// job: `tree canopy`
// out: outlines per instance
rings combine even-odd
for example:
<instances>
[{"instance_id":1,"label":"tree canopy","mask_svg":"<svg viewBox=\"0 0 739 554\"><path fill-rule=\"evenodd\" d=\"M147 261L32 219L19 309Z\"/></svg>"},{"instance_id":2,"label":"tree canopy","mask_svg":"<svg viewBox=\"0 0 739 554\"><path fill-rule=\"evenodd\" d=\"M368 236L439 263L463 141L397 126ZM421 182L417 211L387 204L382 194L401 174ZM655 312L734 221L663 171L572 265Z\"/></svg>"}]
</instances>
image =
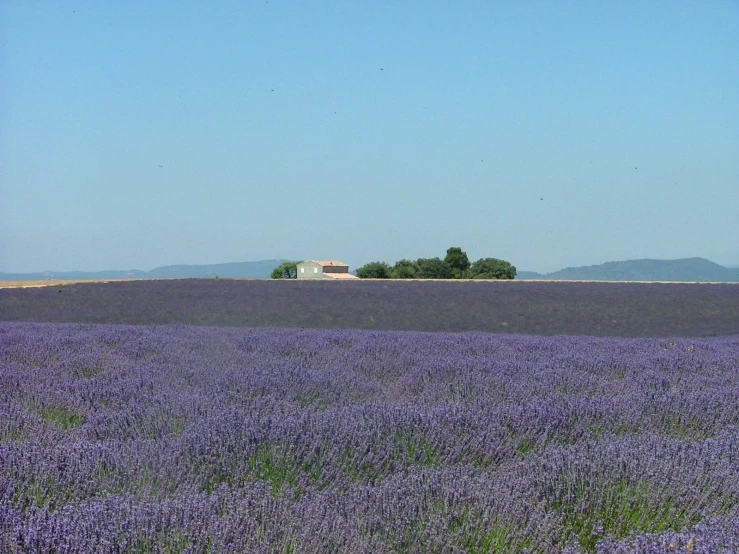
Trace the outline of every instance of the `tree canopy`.
<instances>
[{"instance_id":1,"label":"tree canopy","mask_svg":"<svg viewBox=\"0 0 739 554\"><path fill-rule=\"evenodd\" d=\"M361 278L427 279L514 279L516 274L516 268L506 261L491 257L481 258L471 264L466 252L459 247L451 247L446 250L446 255L443 260L438 257L430 258L419 258L415 260L403 259L396 262L392 267L386 263L378 261L369 263L359 268L355 274Z\"/></svg>"},{"instance_id":2,"label":"tree canopy","mask_svg":"<svg viewBox=\"0 0 739 554\"><path fill-rule=\"evenodd\" d=\"M401 259L395 263L391 270L391 277L397 279L410 279L418 277L419 268L417 262L405 259Z\"/></svg>"},{"instance_id":3,"label":"tree canopy","mask_svg":"<svg viewBox=\"0 0 739 554\"><path fill-rule=\"evenodd\" d=\"M436 256L435 258L419 258L416 262L419 269L417 275L419 278L430 279L449 279L454 277L451 269L447 263Z\"/></svg>"},{"instance_id":4,"label":"tree canopy","mask_svg":"<svg viewBox=\"0 0 739 554\"><path fill-rule=\"evenodd\" d=\"M283 263L273 270L271 274L271 279L276 279L297 278L297 264L302 263L302 261L288 261Z\"/></svg>"},{"instance_id":5,"label":"tree canopy","mask_svg":"<svg viewBox=\"0 0 739 554\"><path fill-rule=\"evenodd\" d=\"M478 279L514 279L516 274L516 268L507 261L494 258L482 258L472 264L470 269L473 278Z\"/></svg>"},{"instance_id":6,"label":"tree canopy","mask_svg":"<svg viewBox=\"0 0 739 554\"><path fill-rule=\"evenodd\" d=\"M462 278L466 276L466 272L470 265L469 259L466 253L459 247L450 247L447 251L444 261L450 268L454 278Z\"/></svg>"},{"instance_id":7,"label":"tree canopy","mask_svg":"<svg viewBox=\"0 0 739 554\"><path fill-rule=\"evenodd\" d=\"M357 269L356 275L361 278L391 278L391 269L389 265L383 262L371 262Z\"/></svg>"}]
</instances>

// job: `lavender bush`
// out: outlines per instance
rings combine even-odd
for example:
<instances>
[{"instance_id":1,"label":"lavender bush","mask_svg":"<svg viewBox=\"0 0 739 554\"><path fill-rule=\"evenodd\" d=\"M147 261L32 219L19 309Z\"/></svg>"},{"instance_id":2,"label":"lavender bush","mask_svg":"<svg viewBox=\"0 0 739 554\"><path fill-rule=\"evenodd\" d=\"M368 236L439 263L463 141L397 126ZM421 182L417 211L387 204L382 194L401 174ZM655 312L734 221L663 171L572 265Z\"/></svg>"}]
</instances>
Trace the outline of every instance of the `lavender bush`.
<instances>
[{"instance_id":1,"label":"lavender bush","mask_svg":"<svg viewBox=\"0 0 739 554\"><path fill-rule=\"evenodd\" d=\"M143 326L0 322L0 553L326 553L445 552L498 553L737 552L739 543L739 338L617 338L341 330L208 328L181 325Z\"/></svg>"}]
</instances>

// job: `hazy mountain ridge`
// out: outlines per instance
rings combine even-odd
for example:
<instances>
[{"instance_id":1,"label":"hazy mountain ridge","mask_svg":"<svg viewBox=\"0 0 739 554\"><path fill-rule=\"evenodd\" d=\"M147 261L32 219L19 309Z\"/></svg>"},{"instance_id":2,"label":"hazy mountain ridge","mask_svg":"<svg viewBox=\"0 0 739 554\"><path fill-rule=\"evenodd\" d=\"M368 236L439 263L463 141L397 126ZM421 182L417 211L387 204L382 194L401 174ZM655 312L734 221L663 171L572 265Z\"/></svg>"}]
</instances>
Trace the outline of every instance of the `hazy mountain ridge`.
<instances>
[{"instance_id":1,"label":"hazy mountain ridge","mask_svg":"<svg viewBox=\"0 0 739 554\"><path fill-rule=\"evenodd\" d=\"M48 271L33 273L0 273L0 280L4 281L49 280L69 280L92 279L98 280L111 279L196 278L213 278L217 277L232 278L269 278L272 270L287 260L277 259L246 262L238 262L202 265L171 265L158 267L149 271L135 270L108 270L95 272L73 271L64 272Z\"/></svg>"},{"instance_id":2,"label":"hazy mountain ridge","mask_svg":"<svg viewBox=\"0 0 739 554\"><path fill-rule=\"evenodd\" d=\"M722 266L703 258L696 257L674 260L644 259L608 262L597 265L577 267L569 267L555 272L542 274L537 272L521 271L517 273L517 278L522 279L631 281L672 281L695 282L739 282L739 269Z\"/></svg>"},{"instance_id":3,"label":"hazy mountain ridge","mask_svg":"<svg viewBox=\"0 0 739 554\"><path fill-rule=\"evenodd\" d=\"M529 271L518 271L516 279L564 280L643 281L725 282L739 282L739 267L725 267L703 258L696 257L676 260L644 259L609 262L598 265L565 268L551 273L541 273ZM64 272L48 271L32 273L0 273L0 281L28 281L93 279L98 280L117 279L196 278L269 278L272 270L285 261L284 259L199 265L170 265L157 267L149 271L135 270L110 270L95 272L73 271Z\"/></svg>"}]
</instances>

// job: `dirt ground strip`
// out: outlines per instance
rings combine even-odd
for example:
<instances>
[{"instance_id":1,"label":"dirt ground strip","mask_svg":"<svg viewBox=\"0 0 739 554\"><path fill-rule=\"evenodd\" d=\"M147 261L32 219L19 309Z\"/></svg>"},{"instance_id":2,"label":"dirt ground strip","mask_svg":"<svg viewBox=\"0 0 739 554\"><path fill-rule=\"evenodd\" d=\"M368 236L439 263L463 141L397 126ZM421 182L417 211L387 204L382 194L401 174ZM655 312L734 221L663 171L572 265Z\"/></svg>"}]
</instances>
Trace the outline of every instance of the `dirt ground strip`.
<instances>
[{"instance_id":1,"label":"dirt ground strip","mask_svg":"<svg viewBox=\"0 0 739 554\"><path fill-rule=\"evenodd\" d=\"M136 279L107 279L103 280L85 279L78 280L42 280L34 281L30 280L8 281L0 281L0 289L5 288L29 288L66 285L80 283L101 283L119 281L130 281Z\"/></svg>"}]
</instances>

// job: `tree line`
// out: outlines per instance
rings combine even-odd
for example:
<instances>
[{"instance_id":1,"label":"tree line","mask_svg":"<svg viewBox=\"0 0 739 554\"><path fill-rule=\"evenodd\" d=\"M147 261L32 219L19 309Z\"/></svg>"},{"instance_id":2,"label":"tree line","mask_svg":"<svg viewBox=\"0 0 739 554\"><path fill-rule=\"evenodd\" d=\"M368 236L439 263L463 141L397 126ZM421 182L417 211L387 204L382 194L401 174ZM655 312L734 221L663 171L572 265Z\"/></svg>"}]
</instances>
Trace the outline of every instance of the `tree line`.
<instances>
[{"instance_id":1,"label":"tree line","mask_svg":"<svg viewBox=\"0 0 739 554\"><path fill-rule=\"evenodd\" d=\"M415 260L401 259L392 266L384 262L371 262L357 269L356 275L361 278L426 279L514 279L516 274L516 267L506 261L495 258L483 258L471 263L466 253L459 247L449 247L443 260L438 257L432 258L420 258Z\"/></svg>"},{"instance_id":2,"label":"tree line","mask_svg":"<svg viewBox=\"0 0 739 554\"><path fill-rule=\"evenodd\" d=\"M514 279L516 274L516 268L508 262L495 258L483 258L471 263L466 253L459 247L449 247L443 260L438 257L430 258L419 258L415 260L401 259L392 266L384 262L371 262L357 269L356 274L359 278L371 278L380 279L384 278L401 279ZM297 279L297 265L302 261L286 261L272 271L271 278L276 279Z\"/></svg>"}]
</instances>

